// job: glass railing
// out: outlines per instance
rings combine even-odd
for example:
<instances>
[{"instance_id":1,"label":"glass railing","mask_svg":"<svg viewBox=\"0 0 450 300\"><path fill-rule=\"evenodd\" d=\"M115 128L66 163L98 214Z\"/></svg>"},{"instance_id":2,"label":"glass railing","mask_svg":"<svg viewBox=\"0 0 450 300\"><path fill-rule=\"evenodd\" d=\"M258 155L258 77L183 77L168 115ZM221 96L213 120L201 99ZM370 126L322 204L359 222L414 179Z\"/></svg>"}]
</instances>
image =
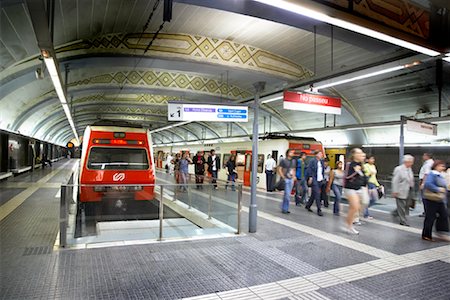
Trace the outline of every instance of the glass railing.
<instances>
[{"instance_id":1,"label":"glass railing","mask_svg":"<svg viewBox=\"0 0 450 300\"><path fill-rule=\"evenodd\" d=\"M191 183L191 179L185 184L174 183L146 185L83 185L67 184L61 186L60 223L60 234L59 245L63 247L93 247L106 243L124 244L152 242L158 240L180 239L240 234L240 217L242 194L242 184L236 184L234 188L229 187L225 188L225 184L222 180L215 183L206 182L200 185Z\"/></svg>"}]
</instances>

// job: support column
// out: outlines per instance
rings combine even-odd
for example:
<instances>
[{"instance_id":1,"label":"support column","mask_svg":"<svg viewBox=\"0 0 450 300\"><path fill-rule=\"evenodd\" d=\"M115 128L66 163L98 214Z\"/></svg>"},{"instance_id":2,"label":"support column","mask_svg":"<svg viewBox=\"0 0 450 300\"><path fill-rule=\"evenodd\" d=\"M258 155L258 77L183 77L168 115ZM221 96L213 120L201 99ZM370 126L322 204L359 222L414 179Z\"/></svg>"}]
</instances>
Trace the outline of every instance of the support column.
<instances>
[{"instance_id":1,"label":"support column","mask_svg":"<svg viewBox=\"0 0 450 300\"><path fill-rule=\"evenodd\" d=\"M251 194L249 212L249 233L256 233L257 223L257 205L256 201L257 189L257 178L258 156L258 147L259 131L258 127L259 109L259 100L261 92L265 89L265 82L258 82L254 84L255 90L254 104L253 108L254 112L253 126L252 145L252 163L251 186Z\"/></svg>"},{"instance_id":2,"label":"support column","mask_svg":"<svg viewBox=\"0 0 450 300\"><path fill-rule=\"evenodd\" d=\"M404 126L406 122L406 118L405 116L401 116L400 133L399 150L399 165L401 165L403 161L404 151Z\"/></svg>"}]
</instances>

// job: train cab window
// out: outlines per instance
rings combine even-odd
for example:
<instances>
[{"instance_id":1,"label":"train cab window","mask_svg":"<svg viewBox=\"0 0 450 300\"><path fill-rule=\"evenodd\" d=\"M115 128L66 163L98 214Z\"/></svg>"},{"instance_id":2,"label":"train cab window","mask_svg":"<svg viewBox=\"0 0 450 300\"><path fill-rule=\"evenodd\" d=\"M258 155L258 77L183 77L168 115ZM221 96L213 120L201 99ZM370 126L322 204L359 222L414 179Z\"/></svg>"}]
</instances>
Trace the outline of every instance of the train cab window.
<instances>
[{"instance_id":1,"label":"train cab window","mask_svg":"<svg viewBox=\"0 0 450 300\"><path fill-rule=\"evenodd\" d=\"M264 165L264 158L265 160L264 154L259 154L258 157L258 164L257 173L263 173Z\"/></svg>"},{"instance_id":2,"label":"train cab window","mask_svg":"<svg viewBox=\"0 0 450 300\"><path fill-rule=\"evenodd\" d=\"M149 167L148 157L145 149L119 148L93 147L90 151L88 159L88 168L95 170L147 170Z\"/></svg>"}]
</instances>

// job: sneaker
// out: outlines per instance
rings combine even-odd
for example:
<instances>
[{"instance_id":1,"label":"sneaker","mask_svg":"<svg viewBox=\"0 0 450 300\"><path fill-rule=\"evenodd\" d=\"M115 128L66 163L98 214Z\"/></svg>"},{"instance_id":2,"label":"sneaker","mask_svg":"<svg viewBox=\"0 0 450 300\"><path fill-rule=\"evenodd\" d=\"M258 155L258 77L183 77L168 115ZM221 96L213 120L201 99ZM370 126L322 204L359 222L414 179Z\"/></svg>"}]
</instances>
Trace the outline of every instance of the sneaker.
<instances>
[{"instance_id":1,"label":"sneaker","mask_svg":"<svg viewBox=\"0 0 450 300\"><path fill-rule=\"evenodd\" d=\"M359 235L359 231L357 231L352 225L352 227L347 229L349 234L355 235Z\"/></svg>"},{"instance_id":2,"label":"sneaker","mask_svg":"<svg viewBox=\"0 0 450 300\"><path fill-rule=\"evenodd\" d=\"M359 221L355 221L354 220L353 225L361 226L363 224Z\"/></svg>"},{"instance_id":3,"label":"sneaker","mask_svg":"<svg viewBox=\"0 0 450 300\"><path fill-rule=\"evenodd\" d=\"M283 214L290 214L290 211L282 211Z\"/></svg>"}]
</instances>

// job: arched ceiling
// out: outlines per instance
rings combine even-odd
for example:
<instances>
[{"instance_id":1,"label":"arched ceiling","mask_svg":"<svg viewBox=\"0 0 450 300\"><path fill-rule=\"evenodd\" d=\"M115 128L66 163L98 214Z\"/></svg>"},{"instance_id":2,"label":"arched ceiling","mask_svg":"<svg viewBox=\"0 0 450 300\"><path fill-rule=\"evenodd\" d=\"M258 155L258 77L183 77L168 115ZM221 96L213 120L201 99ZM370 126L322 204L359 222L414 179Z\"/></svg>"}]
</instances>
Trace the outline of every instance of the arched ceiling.
<instances>
[{"instance_id":1,"label":"arched ceiling","mask_svg":"<svg viewBox=\"0 0 450 300\"><path fill-rule=\"evenodd\" d=\"M162 5L156 11L145 33L140 33L156 1L138 0L130 1L110 0L105 2L90 0L76 1L62 0L55 2L54 34L53 41L62 74L67 80L67 93L78 134L82 135L86 126L100 119L127 120L153 129L167 126L167 101L231 103L250 99L254 93L253 84L258 81L266 81L266 90L278 89L309 78L351 67L358 67L377 62L381 58L401 56L409 52L377 41L379 48L371 48L357 40L350 42L319 35L298 28L239 14L174 2L172 22L166 24L148 51L144 51L162 21ZM4 0L1 5L0 70L0 127L62 144L67 143L73 136L48 74L41 81L35 78L35 69L43 67L26 3L19 1ZM412 115L423 105L436 110L436 90L428 73L433 72L433 66L428 65L415 72L406 71L361 83L349 84L327 92L341 95L344 100L343 114L335 119L337 125L398 119L400 114ZM252 133L252 114L248 123L232 124L208 122L196 122L154 133L155 143L162 143L245 135ZM281 102L263 104L259 121L261 130L285 131L324 126L324 116L320 114L283 110ZM445 105L450 105L448 84L445 89ZM328 119L329 124L335 121Z\"/></svg>"}]
</instances>

